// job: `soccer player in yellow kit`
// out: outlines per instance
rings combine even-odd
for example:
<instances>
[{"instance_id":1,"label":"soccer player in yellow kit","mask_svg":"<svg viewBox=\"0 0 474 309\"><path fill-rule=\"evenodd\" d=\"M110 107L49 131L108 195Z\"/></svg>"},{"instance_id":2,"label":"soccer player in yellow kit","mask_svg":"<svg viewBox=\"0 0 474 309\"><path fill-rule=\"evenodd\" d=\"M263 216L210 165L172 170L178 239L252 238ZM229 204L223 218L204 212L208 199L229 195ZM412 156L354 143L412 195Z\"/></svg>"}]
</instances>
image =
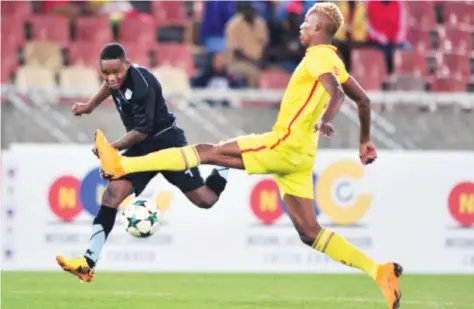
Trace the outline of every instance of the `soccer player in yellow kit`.
<instances>
[{"instance_id":1,"label":"soccer player in yellow kit","mask_svg":"<svg viewBox=\"0 0 474 309\"><path fill-rule=\"evenodd\" d=\"M301 43L307 47L306 54L292 75L282 101L278 117L271 132L244 136L216 145L200 144L178 148L170 148L141 157L123 157L109 144L99 129L96 134L96 145L104 174L113 179L131 173L150 171L183 171L201 164L212 164L246 170L248 174L272 174L277 183L291 219L303 243L343 264L360 269L376 281L385 296L389 309L395 309L399 307L401 295L398 278L402 275L402 267L396 263L379 264L351 244L340 235L321 227L317 222L313 207L314 196L312 175L319 134L329 137L335 132L330 123L344 100L345 94L358 104L361 125L360 158L364 165L372 163L376 158L376 149L370 141L370 102L364 91L354 79L349 75L331 43L332 38L343 23L343 17L337 6L331 3L317 3L308 12L301 27Z\"/></svg>"}]
</instances>

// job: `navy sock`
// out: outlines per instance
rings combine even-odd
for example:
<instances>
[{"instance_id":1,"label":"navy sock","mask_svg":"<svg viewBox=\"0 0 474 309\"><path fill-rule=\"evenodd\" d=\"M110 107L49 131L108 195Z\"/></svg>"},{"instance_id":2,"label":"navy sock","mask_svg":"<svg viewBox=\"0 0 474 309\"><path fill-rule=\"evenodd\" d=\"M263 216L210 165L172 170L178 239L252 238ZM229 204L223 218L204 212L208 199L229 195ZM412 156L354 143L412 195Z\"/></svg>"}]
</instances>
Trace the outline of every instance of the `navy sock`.
<instances>
[{"instance_id":1,"label":"navy sock","mask_svg":"<svg viewBox=\"0 0 474 309\"><path fill-rule=\"evenodd\" d=\"M214 168L210 175L209 175L205 181L206 186L216 193L217 196L219 197L224 190L227 183L227 178L229 170L228 168L218 167L220 168Z\"/></svg>"},{"instance_id":2,"label":"navy sock","mask_svg":"<svg viewBox=\"0 0 474 309\"><path fill-rule=\"evenodd\" d=\"M101 205L100 209L96 217L94 218L92 230L92 235L90 239L88 248L84 256L86 259L88 264L91 268L95 267L108 236L114 225L117 213L117 209Z\"/></svg>"}]
</instances>

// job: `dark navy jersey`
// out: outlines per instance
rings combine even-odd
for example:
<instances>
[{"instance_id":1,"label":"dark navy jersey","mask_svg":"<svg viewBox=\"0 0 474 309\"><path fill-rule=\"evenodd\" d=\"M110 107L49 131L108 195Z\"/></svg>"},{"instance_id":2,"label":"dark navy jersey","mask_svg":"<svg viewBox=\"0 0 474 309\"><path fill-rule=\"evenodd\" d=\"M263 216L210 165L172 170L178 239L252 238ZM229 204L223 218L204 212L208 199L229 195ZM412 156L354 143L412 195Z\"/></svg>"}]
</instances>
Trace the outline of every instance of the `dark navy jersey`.
<instances>
[{"instance_id":1,"label":"dark navy jersey","mask_svg":"<svg viewBox=\"0 0 474 309\"><path fill-rule=\"evenodd\" d=\"M132 64L120 89L111 89L111 94L115 103L127 132L134 130L151 135L154 135L173 126L175 122L175 115L169 112L163 96L161 85L157 79L148 69Z\"/></svg>"}]
</instances>

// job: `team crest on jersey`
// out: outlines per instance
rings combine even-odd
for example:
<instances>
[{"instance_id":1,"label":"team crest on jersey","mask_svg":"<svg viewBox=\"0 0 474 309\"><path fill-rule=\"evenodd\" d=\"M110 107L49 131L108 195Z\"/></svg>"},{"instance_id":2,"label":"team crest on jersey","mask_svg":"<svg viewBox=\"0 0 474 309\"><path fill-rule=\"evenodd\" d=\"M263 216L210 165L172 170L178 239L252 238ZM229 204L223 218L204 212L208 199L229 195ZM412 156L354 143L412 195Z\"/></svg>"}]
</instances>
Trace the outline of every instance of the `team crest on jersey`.
<instances>
[{"instance_id":1,"label":"team crest on jersey","mask_svg":"<svg viewBox=\"0 0 474 309\"><path fill-rule=\"evenodd\" d=\"M133 92L129 89L126 89L126 90L124 95L127 100L130 100L132 96Z\"/></svg>"},{"instance_id":2,"label":"team crest on jersey","mask_svg":"<svg viewBox=\"0 0 474 309\"><path fill-rule=\"evenodd\" d=\"M334 75L339 76L340 74L340 69L337 67L333 67L333 71Z\"/></svg>"}]
</instances>

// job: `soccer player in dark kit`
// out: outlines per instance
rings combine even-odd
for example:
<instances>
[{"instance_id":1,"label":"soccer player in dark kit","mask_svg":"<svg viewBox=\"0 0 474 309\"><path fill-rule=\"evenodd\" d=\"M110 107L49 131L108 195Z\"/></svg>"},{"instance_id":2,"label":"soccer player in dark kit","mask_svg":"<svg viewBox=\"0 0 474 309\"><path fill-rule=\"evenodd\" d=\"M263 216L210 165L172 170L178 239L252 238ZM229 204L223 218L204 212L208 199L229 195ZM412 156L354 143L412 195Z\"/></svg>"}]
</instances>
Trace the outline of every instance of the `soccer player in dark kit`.
<instances>
[{"instance_id":1,"label":"soccer player in dark kit","mask_svg":"<svg viewBox=\"0 0 474 309\"><path fill-rule=\"evenodd\" d=\"M131 63L127 57L124 48L119 44L113 43L105 46L102 50L100 56L101 73L105 81L98 93L87 103L76 103L72 109L73 114L77 116L90 113L111 95L127 131L128 132L112 145L118 150L125 150L123 155L131 157L145 155L155 151L169 148L186 146L187 142L184 132L176 123L175 115L169 112L162 93L161 85L157 79L148 69ZM89 282L93 279L95 266L100 256L101 251L114 224L119 205L133 192L138 196L145 188L151 179L156 176L158 172L144 172L125 176L118 179L110 181L103 195L100 209L93 222L93 227L89 244L84 256L69 259L57 255L57 262L63 269L75 275L82 281ZM205 182L196 166L185 171L175 172L163 172L162 175L172 184L179 188L191 202L201 208L211 208L218 200L226 185L228 172L227 168L215 168Z\"/></svg>"}]
</instances>

